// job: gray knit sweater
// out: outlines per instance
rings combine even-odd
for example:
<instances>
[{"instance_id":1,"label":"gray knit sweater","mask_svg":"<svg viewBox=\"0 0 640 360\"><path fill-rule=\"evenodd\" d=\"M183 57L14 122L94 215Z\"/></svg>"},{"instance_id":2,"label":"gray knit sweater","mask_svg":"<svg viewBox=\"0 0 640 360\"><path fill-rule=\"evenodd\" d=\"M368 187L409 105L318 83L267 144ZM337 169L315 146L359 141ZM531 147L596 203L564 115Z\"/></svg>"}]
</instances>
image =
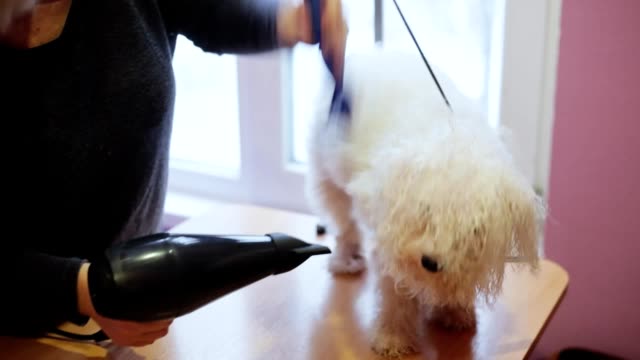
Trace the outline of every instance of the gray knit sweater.
<instances>
[{"instance_id":1,"label":"gray knit sweater","mask_svg":"<svg viewBox=\"0 0 640 360\"><path fill-rule=\"evenodd\" d=\"M4 215L2 244L0 251L0 334L39 335L65 321L84 320L76 312L76 281L81 259L92 259L114 241L122 241L157 231L163 208L175 89L172 68L172 57L177 34L182 34L206 51L218 53L247 53L270 50L276 48L275 13L276 0L74 0L63 34L55 41L36 49L18 50L0 46L0 116L5 184L3 200L9 215Z\"/></svg>"}]
</instances>

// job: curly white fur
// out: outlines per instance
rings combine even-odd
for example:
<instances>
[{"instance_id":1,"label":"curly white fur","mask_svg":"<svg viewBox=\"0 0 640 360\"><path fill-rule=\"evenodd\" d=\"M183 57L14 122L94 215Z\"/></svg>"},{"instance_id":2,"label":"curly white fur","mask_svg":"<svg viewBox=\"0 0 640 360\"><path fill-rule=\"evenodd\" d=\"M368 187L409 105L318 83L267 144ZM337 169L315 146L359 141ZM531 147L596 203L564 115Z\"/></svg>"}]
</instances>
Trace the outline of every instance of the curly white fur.
<instances>
[{"instance_id":1,"label":"curly white fur","mask_svg":"<svg viewBox=\"0 0 640 360\"><path fill-rule=\"evenodd\" d=\"M443 75L438 74L454 107L453 114L446 107L420 58L414 55L379 51L355 55L346 62L345 84L352 106L351 118L328 116L328 98L324 100L321 112L311 131L310 152L309 198L319 214L327 217L336 233L337 248L329 266L334 273L357 273L365 267L360 238L367 238L373 247L382 303L372 347L379 353L393 355L416 351L417 313L425 314L449 327L466 328L475 324L474 305L477 298L492 302L501 290L506 256L519 256L532 270L537 267L539 234L545 211L542 202L524 176L518 171L500 133L491 127L483 116L475 111ZM443 270L434 274L421 265L422 255L436 260Z\"/></svg>"}]
</instances>

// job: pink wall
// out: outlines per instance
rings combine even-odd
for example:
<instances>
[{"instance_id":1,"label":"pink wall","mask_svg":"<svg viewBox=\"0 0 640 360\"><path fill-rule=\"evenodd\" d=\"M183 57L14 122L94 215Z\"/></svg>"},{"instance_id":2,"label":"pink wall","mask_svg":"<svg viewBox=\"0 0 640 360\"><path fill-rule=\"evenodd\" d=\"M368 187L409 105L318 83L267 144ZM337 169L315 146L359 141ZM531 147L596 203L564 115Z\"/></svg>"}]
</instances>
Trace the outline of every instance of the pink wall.
<instances>
[{"instance_id":1,"label":"pink wall","mask_svg":"<svg viewBox=\"0 0 640 360\"><path fill-rule=\"evenodd\" d=\"M564 266L570 274L569 288L566 297L542 338L534 354L547 356L563 347L582 346L633 359L640 359L640 0L564 0L563 5L549 199L551 218L546 227L546 255Z\"/></svg>"}]
</instances>

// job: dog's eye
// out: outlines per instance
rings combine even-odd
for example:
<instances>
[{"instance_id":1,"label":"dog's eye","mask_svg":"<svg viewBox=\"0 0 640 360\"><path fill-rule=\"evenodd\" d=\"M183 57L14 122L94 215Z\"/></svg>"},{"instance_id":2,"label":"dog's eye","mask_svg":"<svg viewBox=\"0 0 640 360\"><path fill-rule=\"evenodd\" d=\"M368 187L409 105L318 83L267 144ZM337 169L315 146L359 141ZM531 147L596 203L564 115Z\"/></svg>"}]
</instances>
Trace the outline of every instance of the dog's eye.
<instances>
[{"instance_id":1,"label":"dog's eye","mask_svg":"<svg viewBox=\"0 0 640 360\"><path fill-rule=\"evenodd\" d=\"M438 263L434 260L431 258L427 256L422 256L421 261L422 266L427 270L434 273L442 270Z\"/></svg>"}]
</instances>

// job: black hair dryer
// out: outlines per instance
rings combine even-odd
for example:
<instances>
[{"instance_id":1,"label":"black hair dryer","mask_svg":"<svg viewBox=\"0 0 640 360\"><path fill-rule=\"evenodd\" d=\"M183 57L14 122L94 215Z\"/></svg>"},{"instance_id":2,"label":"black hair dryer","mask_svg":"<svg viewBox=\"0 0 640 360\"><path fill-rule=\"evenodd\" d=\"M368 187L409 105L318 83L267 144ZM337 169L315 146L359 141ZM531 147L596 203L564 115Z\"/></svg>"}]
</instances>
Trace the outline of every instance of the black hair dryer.
<instances>
[{"instance_id":1,"label":"black hair dryer","mask_svg":"<svg viewBox=\"0 0 640 360\"><path fill-rule=\"evenodd\" d=\"M91 264L88 275L89 289L94 308L101 315L117 319L136 321L148 321L173 318L192 312L222 296L269 276L287 272L297 267L313 255L326 254L331 252L327 247L308 243L284 234L277 233L257 236L247 235L207 235L159 233L114 245L106 250L103 257Z\"/></svg>"}]
</instances>

